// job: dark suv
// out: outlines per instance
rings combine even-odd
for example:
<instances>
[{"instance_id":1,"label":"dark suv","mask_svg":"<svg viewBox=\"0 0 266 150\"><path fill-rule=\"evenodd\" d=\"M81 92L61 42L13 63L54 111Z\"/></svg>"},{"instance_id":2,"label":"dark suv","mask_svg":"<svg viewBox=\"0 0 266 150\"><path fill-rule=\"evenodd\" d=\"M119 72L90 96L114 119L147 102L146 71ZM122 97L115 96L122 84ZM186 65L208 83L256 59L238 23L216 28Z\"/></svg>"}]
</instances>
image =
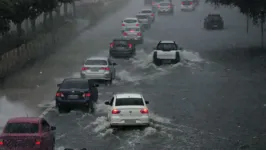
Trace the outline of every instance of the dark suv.
<instances>
[{"instance_id":1,"label":"dark suv","mask_svg":"<svg viewBox=\"0 0 266 150\"><path fill-rule=\"evenodd\" d=\"M55 98L56 102L56 106L58 109L59 113L68 112L69 112L73 109L78 109L83 108L87 111L91 110L91 112L94 112L94 103L97 102L98 98L98 91L97 87L100 85L96 84L95 84L93 80L84 79L80 78L67 78L69 79L64 79L62 83L57 85L59 89L57 91Z\"/></svg>"},{"instance_id":2,"label":"dark suv","mask_svg":"<svg viewBox=\"0 0 266 150\"><path fill-rule=\"evenodd\" d=\"M125 39L115 39L110 43L109 54L112 57L131 57L135 55L136 51L135 45L131 40Z\"/></svg>"},{"instance_id":3,"label":"dark suv","mask_svg":"<svg viewBox=\"0 0 266 150\"><path fill-rule=\"evenodd\" d=\"M219 15L221 14L209 14L204 20L204 28L207 29L223 29L224 27L224 22L221 16Z\"/></svg>"}]
</instances>

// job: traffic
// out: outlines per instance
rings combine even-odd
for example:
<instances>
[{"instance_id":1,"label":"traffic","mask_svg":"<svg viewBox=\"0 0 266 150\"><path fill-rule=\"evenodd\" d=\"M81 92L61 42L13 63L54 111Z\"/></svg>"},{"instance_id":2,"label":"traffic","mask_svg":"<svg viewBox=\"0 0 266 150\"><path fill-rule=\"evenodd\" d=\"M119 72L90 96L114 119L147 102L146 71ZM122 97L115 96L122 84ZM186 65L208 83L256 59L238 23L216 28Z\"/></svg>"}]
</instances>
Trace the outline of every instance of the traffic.
<instances>
[{"instance_id":1,"label":"traffic","mask_svg":"<svg viewBox=\"0 0 266 150\"><path fill-rule=\"evenodd\" d=\"M106 43L108 46L108 56L90 56L84 60L79 73L80 77L64 78L62 82L57 84L58 89L55 94L55 105L58 115L67 114L74 110L78 110L85 115L97 115L97 106L99 103L98 98L100 95L98 91L100 87L105 88L111 88L116 89L114 82L118 78L117 68L122 59L126 63L130 61L140 53L138 46L146 42L145 33L149 31L157 20L157 15L174 15L176 10L174 5L171 0L152 0L149 7L141 9L139 13L134 16L124 18L121 22L121 29L119 33L120 36L110 39L111 43ZM0 148L11 149L55 149L56 139L54 132L58 129L50 122L43 118L37 117L16 117L8 120L0 137ZM106 120L108 123L108 128L118 130L122 127L127 127L148 128L155 125L151 119L149 106L153 101L144 97L141 93L128 91L115 91L109 99L103 103L107 106L104 111ZM161 66L165 64L177 64L181 62L182 58L181 54L184 49L173 39L163 39L157 41L152 50L152 59L151 63L157 66ZM224 25L221 15L209 14L206 18L203 27L207 29L223 29ZM193 0L181 1L180 7L180 11L194 11L200 2ZM88 146L82 150L91 149ZM63 148L66 150L70 150L74 148Z\"/></svg>"}]
</instances>

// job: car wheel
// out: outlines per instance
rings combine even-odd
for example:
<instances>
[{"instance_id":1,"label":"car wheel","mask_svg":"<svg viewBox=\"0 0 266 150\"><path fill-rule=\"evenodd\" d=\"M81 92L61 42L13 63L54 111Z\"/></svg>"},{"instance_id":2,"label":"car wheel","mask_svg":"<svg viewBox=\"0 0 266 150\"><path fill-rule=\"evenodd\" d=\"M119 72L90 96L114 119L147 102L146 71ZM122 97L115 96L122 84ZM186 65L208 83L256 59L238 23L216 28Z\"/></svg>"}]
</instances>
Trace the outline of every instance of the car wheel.
<instances>
[{"instance_id":1,"label":"car wheel","mask_svg":"<svg viewBox=\"0 0 266 150\"><path fill-rule=\"evenodd\" d=\"M175 59L171 62L174 64L178 64L176 63L180 62L180 56L179 52L176 52L175 55Z\"/></svg>"},{"instance_id":2,"label":"car wheel","mask_svg":"<svg viewBox=\"0 0 266 150\"><path fill-rule=\"evenodd\" d=\"M161 64L161 60L157 59L157 52L154 52L153 57L153 62L156 66L160 66Z\"/></svg>"},{"instance_id":3,"label":"car wheel","mask_svg":"<svg viewBox=\"0 0 266 150\"><path fill-rule=\"evenodd\" d=\"M111 85L112 83L112 79L113 81L112 76L111 74L111 79L110 80L106 80L106 85Z\"/></svg>"},{"instance_id":4,"label":"car wheel","mask_svg":"<svg viewBox=\"0 0 266 150\"><path fill-rule=\"evenodd\" d=\"M94 103L95 102L91 101L89 103L89 109L91 112L92 113L96 112L95 111Z\"/></svg>"}]
</instances>

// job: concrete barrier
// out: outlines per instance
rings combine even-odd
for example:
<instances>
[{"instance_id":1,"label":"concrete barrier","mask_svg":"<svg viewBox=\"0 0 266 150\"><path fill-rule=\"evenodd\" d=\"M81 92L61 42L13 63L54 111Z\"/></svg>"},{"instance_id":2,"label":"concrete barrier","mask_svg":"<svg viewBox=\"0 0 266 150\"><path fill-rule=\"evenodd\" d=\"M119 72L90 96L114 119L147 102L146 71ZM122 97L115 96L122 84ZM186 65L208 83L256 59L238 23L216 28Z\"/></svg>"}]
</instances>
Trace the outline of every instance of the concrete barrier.
<instances>
[{"instance_id":1,"label":"concrete barrier","mask_svg":"<svg viewBox=\"0 0 266 150\"><path fill-rule=\"evenodd\" d=\"M79 34L83 29L77 29L74 22L69 22L57 30L52 33L49 33L38 36L34 41L31 41L23 45L8 52L7 52L0 56L0 78L4 78L21 68L31 60L35 60L41 57L48 56L46 55L56 50L56 47L62 45L60 44L66 43L72 38ZM115 10L113 9L117 9L123 5L130 0L113 0L107 5L102 5L105 9L101 9L103 14L107 14ZM87 29L87 26L82 27Z\"/></svg>"}]
</instances>

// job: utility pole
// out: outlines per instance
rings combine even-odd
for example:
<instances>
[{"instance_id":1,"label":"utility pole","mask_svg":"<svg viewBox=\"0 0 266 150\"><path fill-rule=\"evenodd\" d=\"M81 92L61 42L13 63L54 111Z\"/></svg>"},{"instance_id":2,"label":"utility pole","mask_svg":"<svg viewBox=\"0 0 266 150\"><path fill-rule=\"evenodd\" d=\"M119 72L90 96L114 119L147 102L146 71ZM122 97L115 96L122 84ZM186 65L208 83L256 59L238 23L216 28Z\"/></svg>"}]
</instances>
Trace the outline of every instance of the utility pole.
<instances>
[{"instance_id":1,"label":"utility pole","mask_svg":"<svg viewBox=\"0 0 266 150\"><path fill-rule=\"evenodd\" d=\"M264 48L264 26L265 18L265 14L264 10L261 10L260 18L261 24L261 48Z\"/></svg>"}]
</instances>

